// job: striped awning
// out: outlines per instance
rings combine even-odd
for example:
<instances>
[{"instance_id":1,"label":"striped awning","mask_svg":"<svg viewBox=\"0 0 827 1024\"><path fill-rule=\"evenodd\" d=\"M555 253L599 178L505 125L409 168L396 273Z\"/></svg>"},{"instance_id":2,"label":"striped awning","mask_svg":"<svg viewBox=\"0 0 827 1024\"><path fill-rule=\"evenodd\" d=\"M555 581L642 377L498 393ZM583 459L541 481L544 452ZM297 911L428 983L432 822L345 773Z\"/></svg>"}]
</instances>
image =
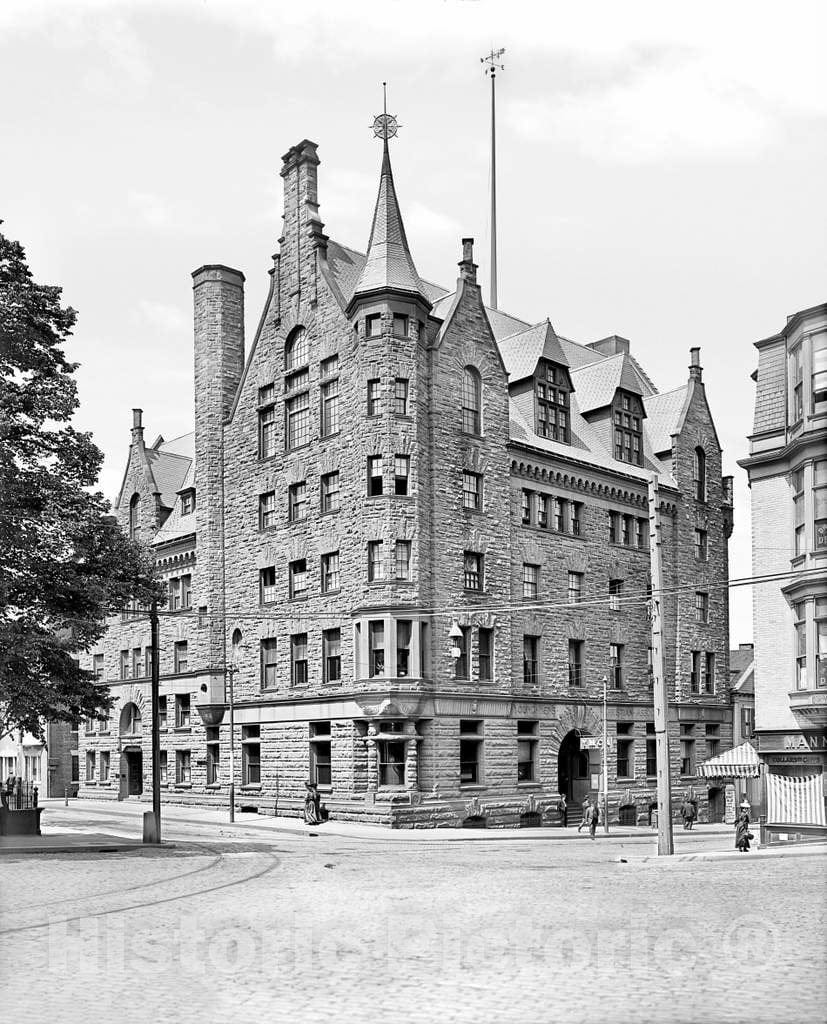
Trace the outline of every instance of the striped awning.
<instances>
[{"instance_id":1,"label":"striped awning","mask_svg":"<svg viewBox=\"0 0 827 1024\"><path fill-rule=\"evenodd\" d=\"M760 771L758 753L748 741L736 747L702 762L697 769L697 775L706 778L746 778L759 776Z\"/></svg>"},{"instance_id":2,"label":"striped awning","mask_svg":"<svg viewBox=\"0 0 827 1024\"><path fill-rule=\"evenodd\" d=\"M767 776L767 823L773 824L825 825L825 809L822 773L801 774L777 773L770 771Z\"/></svg>"}]
</instances>

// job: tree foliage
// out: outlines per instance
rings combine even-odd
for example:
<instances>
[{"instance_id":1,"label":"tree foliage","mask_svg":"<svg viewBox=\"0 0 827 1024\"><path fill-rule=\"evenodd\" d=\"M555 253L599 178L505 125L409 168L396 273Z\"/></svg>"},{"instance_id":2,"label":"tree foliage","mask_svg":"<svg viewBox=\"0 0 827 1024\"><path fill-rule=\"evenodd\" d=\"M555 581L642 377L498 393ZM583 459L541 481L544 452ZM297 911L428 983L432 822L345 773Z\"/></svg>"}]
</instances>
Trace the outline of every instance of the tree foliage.
<instances>
[{"instance_id":1,"label":"tree foliage","mask_svg":"<svg viewBox=\"0 0 827 1024\"><path fill-rule=\"evenodd\" d=\"M90 434L75 430L70 421L78 404L75 365L63 353L76 319L75 310L60 305L61 288L34 283L21 245L0 233L0 735L16 727L40 735L44 719L78 720L110 706L107 687L78 665L78 655L89 650L105 631L105 618L134 599L145 605L160 594L150 554L124 536L103 495L94 489L103 458Z\"/></svg>"}]
</instances>

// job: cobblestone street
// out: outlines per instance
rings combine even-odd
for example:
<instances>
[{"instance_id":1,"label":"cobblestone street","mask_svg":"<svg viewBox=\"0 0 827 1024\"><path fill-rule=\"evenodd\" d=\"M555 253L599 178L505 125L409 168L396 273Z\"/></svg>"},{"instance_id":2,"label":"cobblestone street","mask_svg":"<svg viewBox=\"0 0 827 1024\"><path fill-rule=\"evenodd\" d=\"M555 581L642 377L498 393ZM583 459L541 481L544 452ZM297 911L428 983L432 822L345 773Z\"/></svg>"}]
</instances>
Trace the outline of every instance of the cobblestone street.
<instances>
[{"instance_id":1,"label":"cobblestone street","mask_svg":"<svg viewBox=\"0 0 827 1024\"><path fill-rule=\"evenodd\" d=\"M5 967L0 991L7 1019L56 1019L213 1021L239 1016L274 1020L525 1021L822 1021L825 996L825 866L822 856L657 862L640 860L650 846L615 839L558 841L401 839L369 841L323 834L263 835L242 824L207 828L181 821L166 830L174 850L4 858L0 951ZM717 837L719 848L729 847L729 837Z\"/></svg>"}]
</instances>

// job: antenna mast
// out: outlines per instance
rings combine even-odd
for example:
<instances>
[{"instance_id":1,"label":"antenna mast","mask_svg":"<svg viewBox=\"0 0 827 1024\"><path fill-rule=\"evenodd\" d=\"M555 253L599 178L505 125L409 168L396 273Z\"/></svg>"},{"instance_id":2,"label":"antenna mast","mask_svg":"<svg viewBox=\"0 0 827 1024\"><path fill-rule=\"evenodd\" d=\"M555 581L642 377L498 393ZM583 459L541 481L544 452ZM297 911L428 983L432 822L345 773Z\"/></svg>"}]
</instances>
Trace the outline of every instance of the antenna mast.
<instances>
[{"instance_id":1,"label":"antenna mast","mask_svg":"<svg viewBox=\"0 0 827 1024\"><path fill-rule=\"evenodd\" d=\"M484 73L490 75L491 85L491 226L490 230L491 246L491 268L490 307L497 310L497 224L496 201L496 134L495 103L495 89L496 69L504 70L504 65L498 63L505 51L504 47L496 51L492 49L489 55L480 58L481 63L485 64Z\"/></svg>"}]
</instances>

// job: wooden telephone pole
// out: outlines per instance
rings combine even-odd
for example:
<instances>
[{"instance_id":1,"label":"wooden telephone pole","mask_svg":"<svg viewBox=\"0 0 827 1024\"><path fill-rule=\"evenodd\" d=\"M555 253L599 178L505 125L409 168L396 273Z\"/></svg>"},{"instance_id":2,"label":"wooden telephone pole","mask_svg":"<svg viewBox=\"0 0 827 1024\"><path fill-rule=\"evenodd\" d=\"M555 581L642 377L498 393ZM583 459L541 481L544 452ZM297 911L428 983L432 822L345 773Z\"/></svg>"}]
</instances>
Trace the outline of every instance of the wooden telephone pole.
<instances>
[{"instance_id":1,"label":"wooden telephone pole","mask_svg":"<svg viewBox=\"0 0 827 1024\"><path fill-rule=\"evenodd\" d=\"M658 814L658 855L672 855L674 851L673 844L671 810L671 788L668 731L668 694L664 668L663 635L663 580L658 476L653 473L648 487L649 509L651 576L651 628L655 734L656 740Z\"/></svg>"}]
</instances>

